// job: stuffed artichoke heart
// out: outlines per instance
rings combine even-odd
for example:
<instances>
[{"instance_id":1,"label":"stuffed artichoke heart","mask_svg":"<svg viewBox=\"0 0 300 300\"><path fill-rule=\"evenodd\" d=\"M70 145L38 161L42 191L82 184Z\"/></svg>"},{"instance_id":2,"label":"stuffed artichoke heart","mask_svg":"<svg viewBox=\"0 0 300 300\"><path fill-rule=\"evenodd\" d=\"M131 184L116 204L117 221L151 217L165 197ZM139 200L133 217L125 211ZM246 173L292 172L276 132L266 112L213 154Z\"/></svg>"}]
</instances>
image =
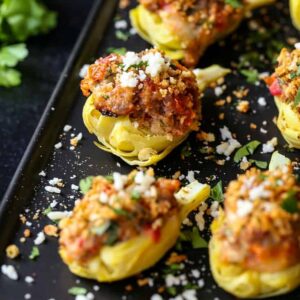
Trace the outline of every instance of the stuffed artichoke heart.
<instances>
[{"instance_id":1,"label":"stuffed artichoke heart","mask_svg":"<svg viewBox=\"0 0 300 300\"><path fill-rule=\"evenodd\" d=\"M271 93L275 98L275 102L279 110L279 114L277 120L277 125L283 136L290 146L297 148L300 148L300 49L296 49L291 52L284 48L281 52L278 58L278 65L273 75L265 80L268 85Z\"/></svg>"},{"instance_id":2,"label":"stuffed artichoke heart","mask_svg":"<svg viewBox=\"0 0 300 300\"><path fill-rule=\"evenodd\" d=\"M147 166L155 163L162 159L179 144L186 139L190 132L197 129L201 116L200 94L207 84L225 75L230 71L215 65L203 70L190 71L177 62L167 59L162 52L152 49L140 53L128 52L123 56L116 54L112 54L105 58L101 58L89 67L87 75L81 83L81 88L85 96L89 96L83 110L83 120L89 132L95 134L98 140L97 145L102 149L118 156L131 165Z\"/></svg>"},{"instance_id":3,"label":"stuffed artichoke heart","mask_svg":"<svg viewBox=\"0 0 300 300\"><path fill-rule=\"evenodd\" d=\"M220 1L213 0L207 1L192 0L188 1L184 0L177 1L173 0L157 0L153 1L145 0L140 0L140 5L131 11L131 22L141 37L159 49L164 51L168 57L173 59L182 60L185 65L190 66L195 66L207 47L235 30L248 11L256 7L274 2L273 0L246 0L229 2L224 0Z\"/></svg>"},{"instance_id":4,"label":"stuffed artichoke heart","mask_svg":"<svg viewBox=\"0 0 300 300\"><path fill-rule=\"evenodd\" d=\"M292 167L282 165L280 169L264 172L254 169L249 170L245 175L241 175L238 179L230 183L225 196L224 209L219 218L212 223L212 237L209 247L211 270L216 281L222 288L240 298L264 298L287 293L300 285L300 186L292 172Z\"/></svg>"},{"instance_id":5,"label":"stuffed artichoke heart","mask_svg":"<svg viewBox=\"0 0 300 300\"><path fill-rule=\"evenodd\" d=\"M179 235L181 221L194 209L209 196L210 190L209 185L203 185L196 181L189 185L179 190L180 184L178 180L172 180L161 178L155 180L153 169L146 171L133 171L127 176L115 173L110 177L94 177L91 189L85 195L82 200L77 203L70 217L63 219L60 223L60 248L59 252L63 260L74 274L104 282L119 280L136 274L154 265L175 243Z\"/></svg>"}]
</instances>

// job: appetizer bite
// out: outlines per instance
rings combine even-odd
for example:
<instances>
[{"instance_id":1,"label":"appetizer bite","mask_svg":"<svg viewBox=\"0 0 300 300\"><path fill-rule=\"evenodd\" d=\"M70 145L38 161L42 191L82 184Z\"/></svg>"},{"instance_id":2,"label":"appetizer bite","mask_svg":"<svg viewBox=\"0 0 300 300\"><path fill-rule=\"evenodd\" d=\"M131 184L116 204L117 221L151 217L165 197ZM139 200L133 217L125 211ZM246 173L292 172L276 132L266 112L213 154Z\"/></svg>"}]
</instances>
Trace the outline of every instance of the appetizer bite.
<instances>
[{"instance_id":1,"label":"appetizer bite","mask_svg":"<svg viewBox=\"0 0 300 300\"><path fill-rule=\"evenodd\" d=\"M216 0L203 1L201 0L162 0L139 0L140 5L131 11L131 20L133 25L142 38L165 52L167 56L173 59L182 60L185 65L194 67L209 45L210 45L234 31L246 14L253 8L273 2L273 0L240 0L236 1Z\"/></svg>"},{"instance_id":2,"label":"appetizer bite","mask_svg":"<svg viewBox=\"0 0 300 300\"><path fill-rule=\"evenodd\" d=\"M281 52L277 60L278 61L278 65L273 75L265 80L268 85L270 92L274 96L276 105L277 105L279 112L277 120L277 125L286 141L293 147L300 148L300 49L296 49L290 52L290 51L284 48Z\"/></svg>"},{"instance_id":3,"label":"appetizer bite","mask_svg":"<svg viewBox=\"0 0 300 300\"><path fill-rule=\"evenodd\" d=\"M201 184L196 181L180 190L180 181L161 178L156 179L152 169L145 171L133 171L127 176L116 173L109 177L98 176L94 178L90 190L84 195L83 199L77 202L71 216L61 221L60 248L59 252L63 260L74 274L104 282L119 280L136 274L154 265L175 243L179 235L182 220L203 201L208 198L210 191L209 186Z\"/></svg>"},{"instance_id":4,"label":"appetizer bite","mask_svg":"<svg viewBox=\"0 0 300 300\"><path fill-rule=\"evenodd\" d=\"M239 176L237 180L230 183L225 196L224 209L219 218L212 223L212 238L209 246L211 270L216 281L222 288L240 298L264 298L286 293L300 285L300 186L289 165L270 171L263 172L256 169L249 170L246 174Z\"/></svg>"},{"instance_id":5,"label":"appetizer bite","mask_svg":"<svg viewBox=\"0 0 300 300\"><path fill-rule=\"evenodd\" d=\"M104 58L99 59L89 67L86 77L81 83L81 88L84 95L89 96L83 110L83 120L89 132L95 134L99 140L98 146L102 149L118 156L131 165L147 166L156 163L167 155L172 149L185 140L190 132L198 129L201 108L200 101L200 94L207 84L227 74L228 70L215 66L202 70L197 70L196 74L180 64L165 57L162 52L153 49L138 53L128 52L123 56L118 54L112 54Z\"/></svg>"}]
</instances>

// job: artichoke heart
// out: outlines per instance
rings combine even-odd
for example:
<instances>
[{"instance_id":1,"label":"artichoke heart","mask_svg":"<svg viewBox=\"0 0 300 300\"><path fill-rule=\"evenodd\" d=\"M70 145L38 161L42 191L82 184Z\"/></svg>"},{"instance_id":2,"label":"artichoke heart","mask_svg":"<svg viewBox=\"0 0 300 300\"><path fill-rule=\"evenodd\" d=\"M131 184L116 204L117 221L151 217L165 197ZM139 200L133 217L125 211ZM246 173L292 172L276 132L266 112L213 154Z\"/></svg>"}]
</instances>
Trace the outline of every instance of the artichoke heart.
<instances>
[{"instance_id":1,"label":"artichoke heart","mask_svg":"<svg viewBox=\"0 0 300 300\"><path fill-rule=\"evenodd\" d=\"M59 253L63 260L68 266L71 272L79 276L97 280L101 282L109 282L123 279L139 273L152 266L161 259L166 252L175 244L180 232L181 223L186 216L202 202L208 198L210 193L210 187L196 181L178 191L180 184L178 180L172 180L161 178L155 180L153 170L149 168L146 172L140 171L134 171L127 176L114 172L112 181L100 176L94 177L91 189L85 195L76 205L71 216L62 220L60 224L61 231Z\"/></svg>"},{"instance_id":2,"label":"artichoke heart","mask_svg":"<svg viewBox=\"0 0 300 300\"><path fill-rule=\"evenodd\" d=\"M218 218L214 220L211 226L212 236L209 245L210 266L214 279L220 287L239 298L266 298L284 294L293 290L300 285L300 247L299 243L300 231L300 186L292 172L291 165L287 165L288 159L277 153L272 164L270 171L262 172L256 169L252 169L229 184L225 197L224 210L221 210Z\"/></svg>"}]
</instances>

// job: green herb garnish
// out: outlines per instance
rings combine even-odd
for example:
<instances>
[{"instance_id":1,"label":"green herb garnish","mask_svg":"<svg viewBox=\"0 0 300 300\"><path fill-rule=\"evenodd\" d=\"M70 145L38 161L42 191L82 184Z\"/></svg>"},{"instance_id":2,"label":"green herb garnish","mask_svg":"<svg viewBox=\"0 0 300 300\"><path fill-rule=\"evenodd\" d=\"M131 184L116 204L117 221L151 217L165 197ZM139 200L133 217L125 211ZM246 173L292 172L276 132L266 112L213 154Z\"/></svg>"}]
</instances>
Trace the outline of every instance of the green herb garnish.
<instances>
[{"instance_id":1,"label":"green herb garnish","mask_svg":"<svg viewBox=\"0 0 300 300\"><path fill-rule=\"evenodd\" d=\"M136 201L140 200L141 196L140 192L133 190L131 193L131 199L135 201Z\"/></svg>"},{"instance_id":2,"label":"green herb garnish","mask_svg":"<svg viewBox=\"0 0 300 300\"><path fill-rule=\"evenodd\" d=\"M44 215L48 215L52 210L52 209L49 205L49 207L44 210L43 210L42 214Z\"/></svg>"},{"instance_id":3,"label":"green herb garnish","mask_svg":"<svg viewBox=\"0 0 300 300\"><path fill-rule=\"evenodd\" d=\"M240 73L246 77L246 81L249 83L253 84L257 82L258 80L259 82L259 74L257 70L253 69L249 70L245 69L242 69L241 68Z\"/></svg>"},{"instance_id":4,"label":"green herb garnish","mask_svg":"<svg viewBox=\"0 0 300 300\"><path fill-rule=\"evenodd\" d=\"M242 7L242 4L240 0L225 0L225 3L233 7L234 8L238 8Z\"/></svg>"},{"instance_id":5,"label":"green herb garnish","mask_svg":"<svg viewBox=\"0 0 300 300\"><path fill-rule=\"evenodd\" d=\"M127 51L128 50L124 47L118 48L110 47L108 48L107 48L106 52L109 53L113 53L121 55L125 55Z\"/></svg>"},{"instance_id":6,"label":"green herb garnish","mask_svg":"<svg viewBox=\"0 0 300 300\"><path fill-rule=\"evenodd\" d=\"M250 162L255 164L258 168L262 169L266 169L268 165L268 163L264 161L255 160L251 159Z\"/></svg>"},{"instance_id":7,"label":"green herb garnish","mask_svg":"<svg viewBox=\"0 0 300 300\"><path fill-rule=\"evenodd\" d=\"M80 180L79 185L81 193L84 194L88 192L92 185L93 179L95 177L91 176L89 176L85 178Z\"/></svg>"},{"instance_id":8,"label":"green herb garnish","mask_svg":"<svg viewBox=\"0 0 300 300\"><path fill-rule=\"evenodd\" d=\"M205 248L209 247L208 246L208 244L200 235L200 233L198 228L194 226L192 229L193 230L183 230L180 234L180 239L183 241L187 242L191 242L194 249Z\"/></svg>"},{"instance_id":9,"label":"green herb garnish","mask_svg":"<svg viewBox=\"0 0 300 300\"><path fill-rule=\"evenodd\" d=\"M111 224L112 223L108 221L103 224L99 226L95 227L92 228L92 232L95 233L95 234L100 236L104 234L109 228Z\"/></svg>"},{"instance_id":10,"label":"green herb garnish","mask_svg":"<svg viewBox=\"0 0 300 300\"><path fill-rule=\"evenodd\" d=\"M223 194L223 190L222 181L220 180L211 190L210 197L214 200L219 202L223 202L224 198Z\"/></svg>"},{"instance_id":11,"label":"green herb garnish","mask_svg":"<svg viewBox=\"0 0 300 300\"><path fill-rule=\"evenodd\" d=\"M108 175L104 177L105 179L111 183L115 182L114 181L113 175Z\"/></svg>"},{"instance_id":12,"label":"green herb garnish","mask_svg":"<svg viewBox=\"0 0 300 300\"><path fill-rule=\"evenodd\" d=\"M173 286L169 287L166 287L166 291L169 292L167 293L173 296L176 296L177 292L176 288Z\"/></svg>"},{"instance_id":13,"label":"green herb garnish","mask_svg":"<svg viewBox=\"0 0 300 300\"><path fill-rule=\"evenodd\" d=\"M249 156L247 155L252 155L256 149L261 143L259 141L253 140L255 141L252 141L238 149L234 156L234 162L239 163L243 158L244 157Z\"/></svg>"},{"instance_id":14,"label":"green herb garnish","mask_svg":"<svg viewBox=\"0 0 300 300\"><path fill-rule=\"evenodd\" d=\"M33 260L37 258L40 254L38 247L34 246L33 245L31 252L29 256L30 259Z\"/></svg>"},{"instance_id":15,"label":"green herb garnish","mask_svg":"<svg viewBox=\"0 0 300 300\"><path fill-rule=\"evenodd\" d=\"M286 197L281 204L281 207L286 211L292 214L292 213L296 213L299 212L298 202L297 195L295 191L289 191Z\"/></svg>"},{"instance_id":16,"label":"green herb garnish","mask_svg":"<svg viewBox=\"0 0 300 300\"><path fill-rule=\"evenodd\" d=\"M69 294L74 296L81 295L85 295L87 293L87 289L80 287L73 287L69 289L68 292Z\"/></svg>"},{"instance_id":17,"label":"green herb garnish","mask_svg":"<svg viewBox=\"0 0 300 300\"><path fill-rule=\"evenodd\" d=\"M130 35L129 33L126 33L120 30L118 30L115 32L117 39L124 41L127 41Z\"/></svg>"},{"instance_id":18,"label":"green herb garnish","mask_svg":"<svg viewBox=\"0 0 300 300\"><path fill-rule=\"evenodd\" d=\"M300 103L300 87L298 90L294 101L294 105L297 107Z\"/></svg>"},{"instance_id":19,"label":"green herb garnish","mask_svg":"<svg viewBox=\"0 0 300 300\"><path fill-rule=\"evenodd\" d=\"M187 143L181 150L181 158L184 159L191 156L192 155L191 148L191 147L189 143Z\"/></svg>"}]
</instances>

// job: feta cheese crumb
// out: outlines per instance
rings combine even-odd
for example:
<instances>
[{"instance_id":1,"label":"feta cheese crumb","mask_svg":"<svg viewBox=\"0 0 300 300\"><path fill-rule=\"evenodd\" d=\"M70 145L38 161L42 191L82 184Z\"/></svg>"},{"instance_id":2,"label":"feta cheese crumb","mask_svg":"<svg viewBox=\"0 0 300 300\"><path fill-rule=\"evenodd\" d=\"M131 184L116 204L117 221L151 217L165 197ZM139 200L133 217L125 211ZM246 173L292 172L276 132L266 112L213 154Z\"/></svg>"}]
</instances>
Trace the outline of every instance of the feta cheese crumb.
<instances>
[{"instance_id":1,"label":"feta cheese crumb","mask_svg":"<svg viewBox=\"0 0 300 300\"><path fill-rule=\"evenodd\" d=\"M28 293L24 295L24 299L29 300L27 299L31 299L31 294Z\"/></svg>"},{"instance_id":2,"label":"feta cheese crumb","mask_svg":"<svg viewBox=\"0 0 300 300\"><path fill-rule=\"evenodd\" d=\"M220 86L216 86L218 87L215 87L214 92L217 97L221 96L223 92L223 90Z\"/></svg>"},{"instance_id":3,"label":"feta cheese crumb","mask_svg":"<svg viewBox=\"0 0 300 300\"><path fill-rule=\"evenodd\" d=\"M56 187L50 186L46 186L45 189L47 192L53 193L57 193L57 194L61 193L61 189L60 189Z\"/></svg>"},{"instance_id":4,"label":"feta cheese crumb","mask_svg":"<svg viewBox=\"0 0 300 300\"><path fill-rule=\"evenodd\" d=\"M232 135L227 126L222 127L224 128L220 128L221 136L222 140L233 139Z\"/></svg>"},{"instance_id":5,"label":"feta cheese crumb","mask_svg":"<svg viewBox=\"0 0 300 300\"><path fill-rule=\"evenodd\" d=\"M253 207L253 203L249 201L245 200L238 200L237 203L237 210L236 212L239 217L243 217L247 215L252 212Z\"/></svg>"},{"instance_id":6,"label":"feta cheese crumb","mask_svg":"<svg viewBox=\"0 0 300 300\"><path fill-rule=\"evenodd\" d=\"M54 145L55 150L56 149L60 149L62 147L62 143L60 142Z\"/></svg>"},{"instance_id":7,"label":"feta cheese crumb","mask_svg":"<svg viewBox=\"0 0 300 300\"><path fill-rule=\"evenodd\" d=\"M73 190L79 190L79 187L77 185L73 184L71 186L72 191Z\"/></svg>"},{"instance_id":8,"label":"feta cheese crumb","mask_svg":"<svg viewBox=\"0 0 300 300\"><path fill-rule=\"evenodd\" d=\"M120 76L120 82L122 87L128 87L133 88L137 86L138 84L138 80L135 73L132 71L128 72L123 72Z\"/></svg>"},{"instance_id":9,"label":"feta cheese crumb","mask_svg":"<svg viewBox=\"0 0 300 300\"><path fill-rule=\"evenodd\" d=\"M296 43L294 44L296 45L294 45L296 49L300 50L300 42Z\"/></svg>"},{"instance_id":10,"label":"feta cheese crumb","mask_svg":"<svg viewBox=\"0 0 300 300\"><path fill-rule=\"evenodd\" d=\"M258 100L258 104L261 106L266 106L267 105L266 100L264 97L259 97Z\"/></svg>"},{"instance_id":11,"label":"feta cheese crumb","mask_svg":"<svg viewBox=\"0 0 300 300\"><path fill-rule=\"evenodd\" d=\"M65 132L69 132L72 128L72 126L67 124L67 125L64 126L63 131Z\"/></svg>"},{"instance_id":12,"label":"feta cheese crumb","mask_svg":"<svg viewBox=\"0 0 300 300\"><path fill-rule=\"evenodd\" d=\"M25 282L30 284L34 282L34 278L30 276L26 276L24 280L25 280Z\"/></svg>"},{"instance_id":13,"label":"feta cheese crumb","mask_svg":"<svg viewBox=\"0 0 300 300\"><path fill-rule=\"evenodd\" d=\"M43 170L37 175L44 177L46 176L45 170L44 172Z\"/></svg>"},{"instance_id":14,"label":"feta cheese crumb","mask_svg":"<svg viewBox=\"0 0 300 300\"><path fill-rule=\"evenodd\" d=\"M80 78L84 78L87 74L89 66L88 64L84 64L81 68L79 72L79 76Z\"/></svg>"},{"instance_id":15,"label":"feta cheese crumb","mask_svg":"<svg viewBox=\"0 0 300 300\"><path fill-rule=\"evenodd\" d=\"M132 66L132 65L136 65L140 63L141 61L141 60L138 55L134 52L128 51L123 58L124 70L126 70Z\"/></svg>"},{"instance_id":16,"label":"feta cheese crumb","mask_svg":"<svg viewBox=\"0 0 300 300\"><path fill-rule=\"evenodd\" d=\"M10 265L3 265L2 264L1 269L2 274L6 275L9 279L14 280L18 280L18 274L14 266Z\"/></svg>"},{"instance_id":17,"label":"feta cheese crumb","mask_svg":"<svg viewBox=\"0 0 300 300\"><path fill-rule=\"evenodd\" d=\"M43 243L45 240L45 236L44 231L43 233L42 231L38 233L36 239L35 237L34 243L35 245L39 245Z\"/></svg>"},{"instance_id":18,"label":"feta cheese crumb","mask_svg":"<svg viewBox=\"0 0 300 300\"><path fill-rule=\"evenodd\" d=\"M116 29L126 29L128 25L126 20L119 20L117 21L116 21L114 25Z\"/></svg>"},{"instance_id":19,"label":"feta cheese crumb","mask_svg":"<svg viewBox=\"0 0 300 300\"><path fill-rule=\"evenodd\" d=\"M168 67L168 65L165 61L160 52L156 52L154 53L149 53L145 54L142 58L142 61L147 62L148 66L146 68L145 72L151 76L151 77L155 77L158 75Z\"/></svg>"},{"instance_id":20,"label":"feta cheese crumb","mask_svg":"<svg viewBox=\"0 0 300 300\"><path fill-rule=\"evenodd\" d=\"M266 143L264 144L263 145L262 153L270 153L274 152L275 148L276 147L278 143L278 139L275 137L273 138Z\"/></svg>"},{"instance_id":21,"label":"feta cheese crumb","mask_svg":"<svg viewBox=\"0 0 300 300\"><path fill-rule=\"evenodd\" d=\"M163 300L162 296L158 294L153 294L150 299L151 300Z\"/></svg>"},{"instance_id":22,"label":"feta cheese crumb","mask_svg":"<svg viewBox=\"0 0 300 300\"><path fill-rule=\"evenodd\" d=\"M67 211L52 211L48 213L47 216L50 220L54 221L58 221L69 216L70 216L71 212Z\"/></svg>"}]
</instances>

